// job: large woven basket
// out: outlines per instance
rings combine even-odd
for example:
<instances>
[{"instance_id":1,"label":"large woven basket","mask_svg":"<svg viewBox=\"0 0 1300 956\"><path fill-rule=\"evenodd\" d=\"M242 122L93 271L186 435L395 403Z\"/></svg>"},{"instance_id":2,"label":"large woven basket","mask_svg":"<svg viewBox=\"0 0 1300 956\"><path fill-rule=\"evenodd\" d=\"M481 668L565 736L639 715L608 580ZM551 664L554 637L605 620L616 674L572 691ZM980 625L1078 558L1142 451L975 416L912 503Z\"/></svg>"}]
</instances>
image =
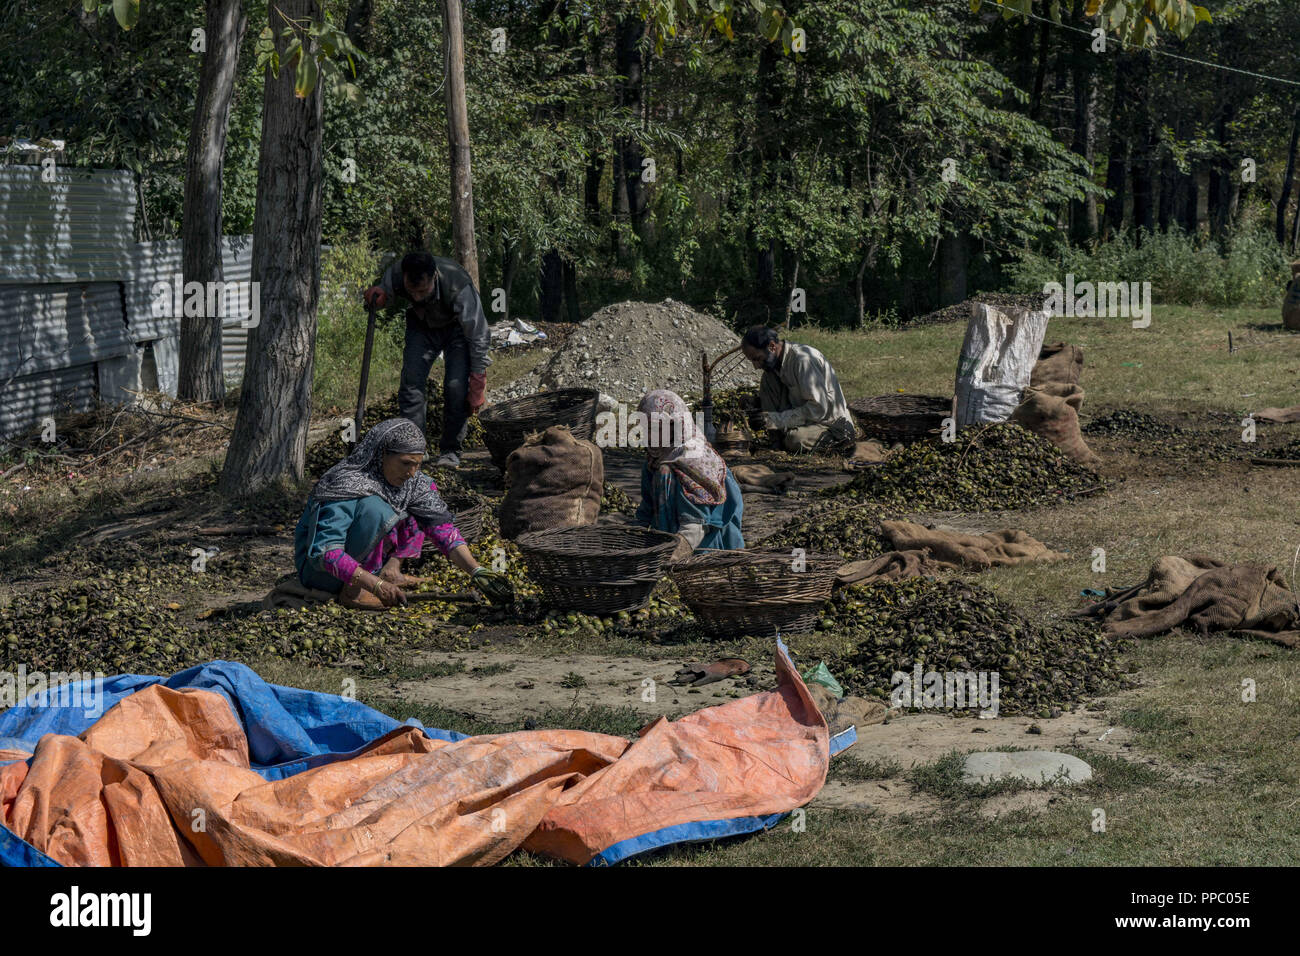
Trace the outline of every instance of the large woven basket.
<instances>
[{"instance_id":1,"label":"large woven basket","mask_svg":"<svg viewBox=\"0 0 1300 956\"><path fill-rule=\"evenodd\" d=\"M600 392L590 389L570 388L540 393L494 405L484 410L479 417L484 433L484 439L495 465L504 472L508 455L523 443L527 435L554 425L567 425L576 439L589 440L594 433Z\"/></svg>"},{"instance_id":2,"label":"large woven basket","mask_svg":"<svg viewBox=\"0 0 1300 956\"><path fill-rule=\"evenodd\" d=\"M849 409L869 437L890 441L916 441L925 438L942 427L942 420L951 414L951 399L935 396L908 394L895 394L855 400L849 403Z\"/></svg>"},{"instance_id":3,"label":"large woven basket","mask_svg":"<svg viewBox=\"0 0 1300 956\"><path fill-rule=\"evenodd\" d=\"M640 608L648 601L651 592L664 573L664 564L678 544L677 536L654 530L623 526L583 526L525 533L516 540L532 578L537 582L547 603L558 608L601 614Z\"/></svg>"},{"instance_id":4,"label":"large woven basket","mask_svg":"<svg viewBox=\"0 0 1300 956\"><path fill-rule=\"evenodd\" d=\"M455 525L467 543L475 543L482 535L485 517L488 511L487 503L476 498L464 497L450 497L446 502L453 515Z\"/></svg>"},{"instance_id":5,"label":"large woven basket","mask_svg":"<svg viewBox=\"0 0 1300 956\"><path fill-rule=\"evenodd\" d=\"M682 598L701 623L706 632L716 637L761 636L809 631L815 627L821 609L831 595L837 569L845 562L838 555L804 554L802 570L795 570L796 557L789 551L707 551L674 565L669 572Z\"/></svg>"}]
</instances>

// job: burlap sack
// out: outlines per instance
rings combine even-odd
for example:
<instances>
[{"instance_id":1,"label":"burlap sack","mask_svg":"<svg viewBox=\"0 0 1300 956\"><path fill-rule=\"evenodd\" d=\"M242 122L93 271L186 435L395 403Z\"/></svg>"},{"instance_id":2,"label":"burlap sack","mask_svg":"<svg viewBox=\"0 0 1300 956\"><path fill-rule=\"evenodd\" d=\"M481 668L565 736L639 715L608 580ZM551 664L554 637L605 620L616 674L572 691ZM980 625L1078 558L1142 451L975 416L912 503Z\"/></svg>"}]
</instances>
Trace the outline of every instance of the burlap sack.
<instances>
[{"instance_id":1,"label":"burlap sack","mask_svg":"<svg viewBox=\"0 0 1300 956\"><path fill-rule=\"evenodd\" d=\"M883 581L892 581L933 574L947 567L931 560L928 551L914 550L910 551L891 551L873 558L849 562L836 571L836 581L839 586L862 585Z\"/></svg>"},{"instance_id":2,"label":"burlap sack","mask_svg":"<svg viewBox=\"0 0 1300 956\"><path fill-rule=\"evenodd\" d=\"M1084 360L1082 347L1061 342L1042 346L1038 360L1031 373L1030 386L1036 386L1051 383L1074 385L1079 383Z\"/></svg>"},{"instance_id":3,"label":"burlap sack","mask_svg":"<svg viewBox=\"0 0 1300 956\"><path fill-rule=\"evenodd\" d=\"M1084 465L1095 465L1100 459L1088 447L1081 434L1078 416L1084 393L1080 386L1055 383L1047 383L1041 386L1026 388L1020 404L1009 420L1054 443L1066 456Z\"/></svg>"},{"instance_id":4,"label":"burlap sack","mask_svg":"<svg viewBox=\"0 0 1300 956\"><path fill-rule=\"evenodd\" d=\"M881 523L882 534L898 552L927 552L930 565L983 569L995 566L1009 566L1032 561L1061 559L1066 555L1052 550L1023 531L1008 529L976 535L941 530L905 520L886 520Z\"/></svg>"},{"instance_id":5,"label":"burlap sack","mask_svg":"<svg viewBox=\"0 0 1300 956\"><path fill-rule=\"evenodd\" d=\"M774 472L770 467L760 464L735 465L731 471L742 491L765 492L779 494L785 493L797 476L791 472Z\"/></svg>"},{"instance_id":6,"label":"burlap sack","mask_svg":"<svg viewBox=\"0 0 1300 956\"><path fill-rule=\"evenodd\" d=\"M1235 630L1254 636L1269 638L1289 647L1300 645L1300 608L1283 575L1276 567L1247 564L1211 568L1200 573L1163 607L1149 606L1122 619L1117 609L1105 626L1106 633L1119 637L1150 637L1180 626L1194 628L1203 634L1219 630ZM1178 561L1185 565L1161 568L1158 561L1148 582L1148 603L1155 597L1158 588L1162 599L1185 578L1193 563L1166 556L1162 562ZM1168 580L1156 580L1162 570L1170 572Z\"/></svg>"},{"instance_id":7,"label":"burlap sack","mask_svg":"<svg viewBox=\"0 0 1300 956\"><path fill-rule=\"evenodd\" d=\"M1285 328L1292 331L1300 331L1300 262L1294 262L1292 266L1293 277L1287 287L1282 308L1283 323Z\"/></svg>"},{"instance_id":8,"label":"burlap sack","mask_svg":"<svg viewBox=\"0 0 1300 956\"><path fill-rule=\"evenodd\" d=\"M558 425L528 437L524 444L511 453L506 462L506 493L498 511L502 536L513 539L526 532L593 524L598 516L603 487L603 454L594 443L575 438L566 426Z\"/></svg>"},{"instance_id":9,"label":"burlap sack","mask_svg":"<svg viewBox=\"0 0 1300 956\"><path fill-rule=\"evenodd\" d=\"M1257 421L1273 423L1291 423L1300 422L1300 405L1284 407L1271 407L1255 412L1253 416Z\"/></svg>"}]
</instances>

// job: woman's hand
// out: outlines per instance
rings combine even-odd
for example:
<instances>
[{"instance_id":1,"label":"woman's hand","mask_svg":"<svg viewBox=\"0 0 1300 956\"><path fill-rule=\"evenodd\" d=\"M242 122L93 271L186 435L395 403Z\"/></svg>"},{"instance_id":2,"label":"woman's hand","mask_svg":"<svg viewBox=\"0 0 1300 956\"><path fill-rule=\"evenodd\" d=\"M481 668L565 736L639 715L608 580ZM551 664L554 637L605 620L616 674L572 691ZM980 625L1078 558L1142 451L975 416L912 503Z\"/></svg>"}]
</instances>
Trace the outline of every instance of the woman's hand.
<instances>
[{"instance_id":1,"label":"woman's hand","mask_svg":"<svg viewBox=\"0 0 1300 956\"><path fill-rule=\"evenodd\" d=\"M405 593L394 583L380 579L379 585L373 593L383 602L386 607L392 607L396 605L404 605L408 603Z\"/></svg>"},{"instance_id":2,"label":"woman's hand","mask_svg":"<svg viewBox=\"0 0 1300 956\"><path fill-rule=\"evenodd\" d=\"M385 607L390 607L408 604L405 594L397 584L366 572L358 572L365 574L367 579L361 584L382 602Z\"/></svg>"}]
</instances>

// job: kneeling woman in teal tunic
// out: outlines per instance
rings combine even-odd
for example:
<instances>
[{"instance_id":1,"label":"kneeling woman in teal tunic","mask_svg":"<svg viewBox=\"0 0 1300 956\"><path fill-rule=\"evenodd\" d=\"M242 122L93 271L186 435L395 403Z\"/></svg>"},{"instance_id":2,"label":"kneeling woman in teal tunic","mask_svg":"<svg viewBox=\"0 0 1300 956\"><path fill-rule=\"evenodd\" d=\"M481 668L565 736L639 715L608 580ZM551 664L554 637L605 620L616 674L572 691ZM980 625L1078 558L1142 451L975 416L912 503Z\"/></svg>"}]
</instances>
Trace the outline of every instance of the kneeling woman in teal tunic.
<instances>
[{"instance_id":1,"label":"kneeling woman in teal tunic","mask_svg":"<svg viewBox=\"0 0 1300 956\"><path fill-rule=\"evenodd\" d=\"M420 429L408 420L396 417L374 426L347 459L329 469L314 486L295 531L295 562L301 584L336 594L338 602L356 608L375 609L408 603L402 589L420 584L422 579L401 573L401 559L419 557L426 535L452 564L471 575L471 582L494 603L507 603L515 597L507 578L478 564L453 522L453 517L429 477L420 471L426 444Z\"/></svg>"},{"instance_id":2,"label":"kneeling woman in teal tunic","mask_svg":"<svg viewBox=\"0 0 1300 956\"><path fill-rule=\"evenodd\" d=\"M637 407L648 423L646 444L647 460L642 473L642 500L636 515L636 524L680 535L696 550L744 549L741 527L743 506L740 489L726 464L695 425L685 402L671 390L656 390L648 393Z\"/></svg>"}]
</instances>

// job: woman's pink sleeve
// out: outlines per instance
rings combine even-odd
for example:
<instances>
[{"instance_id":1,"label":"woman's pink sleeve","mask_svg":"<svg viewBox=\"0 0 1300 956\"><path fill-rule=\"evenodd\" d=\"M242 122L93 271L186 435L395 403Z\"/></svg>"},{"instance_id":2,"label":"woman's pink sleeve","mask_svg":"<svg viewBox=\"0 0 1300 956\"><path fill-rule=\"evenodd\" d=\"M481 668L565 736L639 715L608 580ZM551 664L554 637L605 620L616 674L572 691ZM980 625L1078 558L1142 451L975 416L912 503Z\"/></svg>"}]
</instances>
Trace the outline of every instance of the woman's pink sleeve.
<instances>
[{"instance_id":1,"label":"woman's pink sleeve","mask_svg":"<svg viewBox=\"0 0 1300 956\"><path fill-rule=\"evenodd\" d=\"M321 560L322 567L329 573L346 584L350 584L360 564L340 547L325 552Z\"/></svg>"}]
</instances>

